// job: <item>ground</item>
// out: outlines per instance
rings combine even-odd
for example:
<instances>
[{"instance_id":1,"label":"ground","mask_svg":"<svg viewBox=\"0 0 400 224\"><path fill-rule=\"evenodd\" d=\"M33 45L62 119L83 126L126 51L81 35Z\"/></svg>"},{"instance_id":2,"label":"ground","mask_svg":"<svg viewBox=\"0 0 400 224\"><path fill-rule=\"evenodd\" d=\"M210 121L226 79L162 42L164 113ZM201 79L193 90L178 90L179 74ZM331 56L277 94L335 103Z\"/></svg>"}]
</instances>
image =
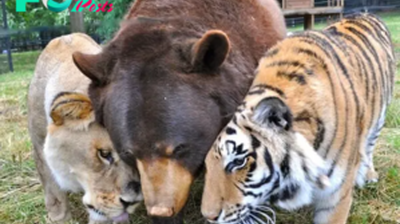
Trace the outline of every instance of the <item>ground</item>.
<instances>
[{"instance_id":1,"label":"ground","mask_svg":"<svg viewBox=\"0 0 400 224\"><path fill-rule=\"evenodd\" d=\"M15 72L6 74L0 76L0 223L15 224L37 224L45 223L46 212L44 206L44 197L31 154L31 145L27 131L27 109L26 104L27 90L39 52L29 52L27 53L14 54ZM380 181L375 184L371 184L361 190L356 190L350 218L348 224L391 224L400 223L400 12L381 14L391 31L396 50L397 57L399 60L394 99L388 113L385 128L379 140L375 155L375 163L380 176ZM202 224L206 222L201 218L199 205L201 197L202 186L199 179L194 187L189 206L186 211L186 224ZM289 213L278 212L278 224L302 224L311 222L310 212L306 209L300 211ZM80 202L80 195L71 195L71 205L75 219L70 224L85 223L86 218ZM146 217L143 205L137 213L131 216L133 224L145 224L150 223Z\"/></svg>"}]
</instances>

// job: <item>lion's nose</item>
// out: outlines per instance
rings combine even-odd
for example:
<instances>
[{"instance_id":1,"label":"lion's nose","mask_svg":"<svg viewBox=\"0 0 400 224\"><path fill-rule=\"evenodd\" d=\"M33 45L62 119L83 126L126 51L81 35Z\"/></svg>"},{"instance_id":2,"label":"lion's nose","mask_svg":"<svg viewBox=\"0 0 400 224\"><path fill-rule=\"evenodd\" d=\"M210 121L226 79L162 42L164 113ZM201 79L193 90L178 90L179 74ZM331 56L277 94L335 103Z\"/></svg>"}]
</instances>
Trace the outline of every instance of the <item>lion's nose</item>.
<instances>
[{"instance_id":1,"label":"lion's nose","mask_svg":"<svg viewBox=\"0 0 400 224\"><path fill-rule=\"evenodd\" d=\"M174 213L173 208L163 207L155 206L147 209L150 216L168 217L170 217L174 215Z\"/></svg>"},{"instance_id":2,"label":"lion's nose","mask_svg":"<svg viewBox=\"0 0 400 224\"><path fill-rule=\"evenodd\" d=\"M122 198L120 198L120 201L124 208L128 208L128 207L137 203L137 201L127 201Z\"/></svg>"},{"instance_id":3,"label":"lion's nose","mask_svg":"<svg viewBox=\"0 0 400 224\"><path fill-rule=\"evenodd\" d=\"M222 211L221 210L219 211L202 211L203 216L207 219L211 221L217 221Z\"/></svg>"},{"instance_id":4,"label":"lion's nose","mask_svg":"<svg viewBox=\"0 0 400 224\"><path fill-rule=\"evenodd\" d=\"M94 206L90 204L86 204L86 207L90 209L95 209L95 207Z\"/></svg>"},{"instance_id":5,"label":"lion's nose","mask_svg":"<svg viewBox=\"0 0 400 224\"><path fill-rule=\"evenodd\" d=\"M136 194L139 194L141 191L141 186L140 182L136 181L133 181L129 182L129 183L127 187L129 190L133 190Z\"/></svg>"}]
</instances>

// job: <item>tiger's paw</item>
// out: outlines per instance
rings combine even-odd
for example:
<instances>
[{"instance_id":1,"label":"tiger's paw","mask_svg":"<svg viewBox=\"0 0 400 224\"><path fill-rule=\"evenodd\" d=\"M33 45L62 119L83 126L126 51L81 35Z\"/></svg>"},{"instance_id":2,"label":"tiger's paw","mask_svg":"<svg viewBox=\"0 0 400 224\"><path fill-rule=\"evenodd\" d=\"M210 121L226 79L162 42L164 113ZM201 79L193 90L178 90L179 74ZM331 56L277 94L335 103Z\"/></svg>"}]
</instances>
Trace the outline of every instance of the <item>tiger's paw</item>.
<instances>
[{"instance_id":1,"label":"tiger's paw","mask_svg":"<svg viewBox=\"0 0 400 224\"><path fill-rule=\"evenodd\" d=\"M366 183L374 183L378 182L379 178L379 174L374 170L368 170L366 177Z\"/></svg>"}]
</instances>

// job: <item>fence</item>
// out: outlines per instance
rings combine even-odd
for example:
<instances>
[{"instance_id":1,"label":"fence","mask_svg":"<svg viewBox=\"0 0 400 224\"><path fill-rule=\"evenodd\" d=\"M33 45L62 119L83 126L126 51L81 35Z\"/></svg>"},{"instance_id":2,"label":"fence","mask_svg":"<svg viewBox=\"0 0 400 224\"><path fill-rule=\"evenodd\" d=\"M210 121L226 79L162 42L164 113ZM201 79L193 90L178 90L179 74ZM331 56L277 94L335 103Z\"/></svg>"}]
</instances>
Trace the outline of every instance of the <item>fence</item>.
<instances>
[{"instance_id":1,"label":"fence","mask_svg":"<svg viewBox=\"0 0 400 224\"><path fill-rule=\"evenodd\" d=\"M71 33L68 27L58 26L60 27L38 27L25 30L17 31L10 31L6 34L2 36L0 32L0 50L3 51L7 48L5 40L8 36L10 39L11 48L12 52L17 52L30 51L35 50L42 49L53 39L62 35ZM99 43L103 39L99 36L94 34L93 33L92 38Z\"/></svg>"},{"instance_id":2,"label":"fence","mask_svg":"<svg viewBox=\"0 0 400 224\"><path fill-rule=\"evenodd\" d=\"M53 39L60 36L71 33L69 27L59 26L57 27L37 27L25 30L21 30L17 31L14 30L5 32L0 30L0 74L11 71L7 67L7 57L4 56L9 52L8 48L13 52L20 52L38 50L42 49ZM89 34L97 43L101 43L104 40L99 35L93 34Z\"/></svg>"},{"instance_id":3,"label":"fence","mask_svg":"<svg viewBox=\"0 0 400 224\"><path fill-rule=\"evenodd\" d=\"M7 36L3 39L5 40L0 40L0 43L5 43L6 47L7 45L6 51L7 57L1 57L1 54L0 57L0 74L6 71L13 71L13 67L11 54L10 47L10 41L8 36ZM0 18L1 18L0 26L0 33L3 32L7 32L8 30L7 18L5 4L5 0L1 0L1 9L0 11L2 15ZM3 51L0 51L0 53L3 53ZM2 28L1 26L2 24L3 26Z\"/></svg>"},{"instance_id":4,"label":"fence","mask_svg":"<svg viewBox=\"0 0 400 224\"><path fill-rule=\"evenodd\" d=\"M384 10L400 9L400 0L344 0L343 14L349 14L359 12L374 12ZM296 17L286 18L286 23L288 27L300 26L304 26L304 17L300 16ZM328 7L340 0L314 0L314 7ZM328 20L336 20L339 16L315 16L315 23L324 22ZM305 0L293 0L300 2L305 2Z\"/></svg>"}]
</instances>

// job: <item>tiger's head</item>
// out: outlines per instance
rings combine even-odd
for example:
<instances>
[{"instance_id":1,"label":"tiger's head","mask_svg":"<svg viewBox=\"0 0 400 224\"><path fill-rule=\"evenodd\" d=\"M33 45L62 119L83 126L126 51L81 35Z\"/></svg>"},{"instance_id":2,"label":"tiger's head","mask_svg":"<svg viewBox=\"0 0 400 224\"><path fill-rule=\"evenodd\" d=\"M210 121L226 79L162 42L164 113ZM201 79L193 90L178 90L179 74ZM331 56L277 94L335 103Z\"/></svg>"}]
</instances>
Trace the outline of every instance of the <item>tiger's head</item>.
<instances>
[{"instance_id":1,"label":"tiger's head","mask_svg":"<svg viewBox=\"0 0 400 224\"><path fill-rule=\"evenodd\" d=\"M274 218L270 215L275 213L268 206L270 202L274 202L281 208L292 210L312 202L314 189L328 185L329 181L325 175L326 171L324 161L302 135L294 131L291 111L280 95L271 92L268 96L262 95L248 95L245 102L238 109L233 118L222 131L206 157L206 177L202 205L203 216L213 223L255 223L274 222Z\"/></svg>"},{"instance_id":2,"label":"tiger's head","mask_svg":"<svg viewBox=\"0 0 400 224\"><path fill-rule=\"evenodd\" d=\"M80 192L84 193L82 200L90 215L90 220L101 221L112 220L116 222L127 220L129 218L128 214L133 212L143 199L141 191L138 172L126 164L121 160L112 143L107 130L95 121L91 102L87 96L79 93L69 92L62 92L56 96L52 103L49 119L48 132L45 140L44 149L44 157L51 171L53 177L61 189L65 191Z\"/></svg>"}]
</instances>

